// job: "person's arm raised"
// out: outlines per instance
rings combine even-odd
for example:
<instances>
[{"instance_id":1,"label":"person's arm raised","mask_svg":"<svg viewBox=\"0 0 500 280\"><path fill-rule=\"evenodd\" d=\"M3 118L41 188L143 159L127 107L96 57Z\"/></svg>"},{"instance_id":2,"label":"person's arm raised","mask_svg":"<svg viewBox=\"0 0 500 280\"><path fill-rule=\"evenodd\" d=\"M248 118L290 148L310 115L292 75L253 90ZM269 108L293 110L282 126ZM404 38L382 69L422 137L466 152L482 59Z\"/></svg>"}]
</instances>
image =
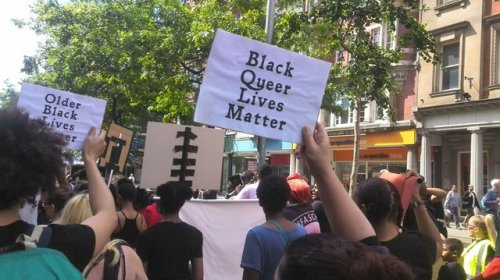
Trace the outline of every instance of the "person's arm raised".
<instances>
[{"instance_id":1,"label":"person's arm raised","mask_svg":"<svg viewBox=\"0 0 500 280\"><path fill-rule=\"evenodd\" d=\"M302 131L302 136L304 145L300 149L302 156L316 180L320 194L321 200L333 232L348 240L359 241L369 237L377 236L375 231L365 216L348 194L339 179L333 171L329 161L328 154L331 153L329 139L325 129L320 123L317 122L314 133L309 127L304 127Z\"/></svg>"},{"instance_id":2,"label":"person's arm raised","mask_svg":"<svg viewBox=\"0 0 500 280\"><path fill-rule=\"evenodd\" d=\"M436 242L436 252L434 263L441 258L442 250L442 241L440 233L436 225L431 218L420 196L419 188L424 188L424 185L417 185L417 187L412 195L411 202L415 204L414 211L419 231L423 233L429 237Z\"/></svg>"},{"instance_id":3,"label":"person's arm raised","mask_svg":"<svg viewBox=\"0 0 500 280\"><path fill-rule=\"evenodd\" d=\"M97 167L96 162L103 153L105 148L105 140L104 142L105 133L101 131L100 135L96 135L96 131L93 127L89 132L83 146L83 158L88 180L89 192L89 198L93 216L81 223L91 227L95 234L96 241L93 255L96 256L103 248L109 240L111 235L117 224L117 216L115 210L115 206L113 198L106 184Z\"/></svg>"},{"instance_id":4,"label":"person's arm raised","mask_svg":"<svg viewBox=\"0 0 500 280\"><path fill-rule=\"evenodd\" d=\"M446 198L447 194L447 192L439 188L431 187L427 187L427 194L428 192L431 196L431 202L435 203L436 202L442 201Z\"/></svg>"}]
</instances>

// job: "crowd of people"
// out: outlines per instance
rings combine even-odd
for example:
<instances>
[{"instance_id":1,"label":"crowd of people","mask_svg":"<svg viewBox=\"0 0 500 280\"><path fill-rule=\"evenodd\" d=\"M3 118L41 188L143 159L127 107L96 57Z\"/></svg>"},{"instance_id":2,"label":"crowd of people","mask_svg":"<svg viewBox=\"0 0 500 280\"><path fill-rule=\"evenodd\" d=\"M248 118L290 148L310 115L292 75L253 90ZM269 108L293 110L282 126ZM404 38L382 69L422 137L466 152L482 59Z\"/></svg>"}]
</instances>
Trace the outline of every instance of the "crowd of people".
<instances>
[{"instance_id":1,"label":"crowd of people","mask_svg":"<svg viewBox=\"0 0 500 280\"><path fill-rule=\"evenodd\" d=\"M316 185L310 186L308 179L297 173L284 177L274 175L270 165L261 165L256 176L249 171L230 179L233 185L227 197L231 199L257 199L265 217L265 222L248 229L241 258L242 279L434 279L500 279L500 252L495 251L498 246L498 194L500 190L500 180L492 180L492 188L480 202L471 185L465 195L459 196L456 185L447 193L441 189L427 186L424 178L414 171L399 175L383 169L377 177L359 182L351 197L333 171L328 156L330 150L327 132L320 123L313 130L306 127L302 132L304 146L297 147L297 152L314 178ZM110 189L95 164L105 149L104 134L90 129L82 149L86 179L75 186L67 183L62 162L65 140L42 122L31 118L18 108L0 109L0 242L0 272L16 276L13 270L26 266L37 270L24 269L21 278L66 279L204 279L203 254L204 234L198 229L180 219L179 213L186 200L200 196L182 182L166 182L155 189L156 201L144 189L136 188L134 176L118 179ZM447 237L450 216L456 227L465 226L472 241L467 247L459 240ZM440 258L444 262L437 276L433 274L433 266ZM34 208L41 211L34 222L26 211ZM468 212L462 223L459 210L462 206ZM201 197L212 197L215 193L207 192Z\"/></svg>"}]
</instances>

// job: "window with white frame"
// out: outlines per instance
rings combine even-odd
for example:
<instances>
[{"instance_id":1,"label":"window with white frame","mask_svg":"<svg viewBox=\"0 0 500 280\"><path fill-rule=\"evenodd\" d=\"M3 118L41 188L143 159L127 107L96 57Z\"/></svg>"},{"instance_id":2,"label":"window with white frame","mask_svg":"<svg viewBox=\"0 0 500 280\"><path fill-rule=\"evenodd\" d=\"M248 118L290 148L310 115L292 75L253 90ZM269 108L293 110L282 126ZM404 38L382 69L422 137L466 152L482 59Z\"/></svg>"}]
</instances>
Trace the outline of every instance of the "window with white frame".
<instances>
[{"instance_id":1,"label":"window with white frame","mask_svg":"<svg viewBox=\"0 0 500 280\"><path fill-rule=\"evenodd\" d=\"M353 121L353 111L351 110L349 101L347 99L339 100L337 104L343 107L346 110L339 115L329 113L329 117L324 116L324 123L325 127L346 126L352 125ZM388 119L386 110L384 110L383 116L379 116L377 109L376 101L368 101L363 103L363 108L360 112L360 123L386 122Z\"/></svg>"},{"instance_id":2,"label":"window with white frame","mask_svg":"<svg viewBox=\"0 0 500 280\"><path fill-rule=\"evenodd\" d=\"M371 40L373 45L377 45L380 46L382 41L381 38L381 27L379 26L370 30Z\"/></svg>"},{"instance_id":3,"label":"window with white frame","mask_svg":"<svg viewBox=\"0 0 500 280\"><path fill-rule=\"evenodd\" d=\"M331 123L337 125L335 126L341 125L345 125L352 124L353 122L353 110L350 105L350 103L347 99L343 99L339 101L338 100L338 105L340 105L344 110L341 114L337 115L332 115L333 120ZM368 120L369 120L368 114L370 113L370 110L367 105L369 103L363 103L362 109L361 109L359 113L360 115L360 122L364 122Z\"/></svg>"},{"instance_id":4,"label":"window with white frame","mask_svg":"<svg viewBox=\"0 0 500 280\"><path fill-rule=\"evenodd\" d=\"M437 6L439 6L455 2L459 2L462 0L437 0Z\"/></svg>"},{"instance_id":5,"label":"window with white frame","mask_svg":"<svg viewBox=\"0 0 500 280\"><path fill-rule=\"evenodd\" d=\"M442 46L442 53L441 78L441 90L450 90L459 88L459 70L460 56L459 58L460 51L460 47L459 42L446 45Z\"/></svg>"},{"instance_id":6,"label":"window with white frame","mask_svg":"<svg viewBox=\"0 0 500 280\"><path fill-rule=\"evenodd\" d=\"M343 99L339 101L338 100L338 105L339 105L344 109L339 115L335 115L335 125L350 124L353 122L352 117L352 111L350 107L350 103L347 99Z\"/></svg>"},{"instance_id":7,"label":"window with white frame","mask_svg":"<svg viewBox=\"0 0 500 280\"><path fill-rule=\"evenodd\" d=\"M394 34L395 32L390 30L390 24L388 23L384 23L382 24L376 24L372 26L370 26L367 30L367 32L369 32L372 44L375 45L390 49L395 49L395 38Z\"/></svg>"},{"instance_id":8,"label":"window with white frame","mask_svg":"<svg viewBox=\"0 0 500 280\"><path fill-rule=\"evenodd\" d=\"M395 40L395 36L394 31L391 31L388 24L386 24L384 28L384 38L385 48L390 49L395 49L396 44Z\"/></svg>"}]
</instances>

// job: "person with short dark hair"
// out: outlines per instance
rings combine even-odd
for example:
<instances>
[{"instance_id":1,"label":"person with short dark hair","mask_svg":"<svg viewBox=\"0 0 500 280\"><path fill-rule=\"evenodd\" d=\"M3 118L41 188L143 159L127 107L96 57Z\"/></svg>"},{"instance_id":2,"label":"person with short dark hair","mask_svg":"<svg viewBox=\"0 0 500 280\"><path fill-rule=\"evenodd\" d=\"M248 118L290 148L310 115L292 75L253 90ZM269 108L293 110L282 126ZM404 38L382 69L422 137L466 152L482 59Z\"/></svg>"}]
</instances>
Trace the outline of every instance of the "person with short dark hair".
<instances>
[{"instance_id":1,"label":"person with short dark hair","mask_svg":"<svg viewBox=\"0 0 500 280\"><path fill-rule=\"evenodd\" d=\"M448 238L443 241L443 247L442 258L445 263L441 267L438 274L438 280L463 280L467 279L467 277L463 267L458 263L458 261L462 253L464 248L462 242L455 238Z\"/></svg>"},{"instance_id":2,"label":"person with short dark hair","mask_svg":"<svg viewBox=\"0 0 500 280\"><path fill-rule=\"evenodd\" d=\"M162 221L141 233L137 241L136 251L143 263L146 272L149 279L190 279L199 280L203 279L203 253L202 251L203 239L202 233L196 228L182 221L179 216L179 212L186 200L191 200L193 193L192 189L181 182L174 182L170 181L157 187L156 194L161 197L157 207L163 217ZM191 263L192 269L192 274L189 270L189 263Z\"/></svg>"},{"instance_id":3,"label":"person with short dark hair","mask_svg":"<svg viewBox=\"0 0 500 280\"><path fill-rule=\"evenodd\" d=\"M345 280L410 280L415 278L410 268L405 264L392 255L386 254L381 254L373 248L362 243L343 239L335 235L322 233L304 236L299 238L292 242L285 252L277 272L277 280L293 280L312 279Z\"/></svg>"},{"instance_id":4,"label":"person with short dark hair","mask_svg":"<svg viewBox=\"0 0 500 280\"><path fill-rule=\"evenodd\" d=\"M205 190L203 193L203 199L217 199L217 196L218 192L219 191L211 189L213 190Z\"/></svg>"},{"instance_id":5,"label":"person with short dark hair","mask_svg":"<svg viewBox=\"0 0 500 280\"><path fill-rule=\"evenodd\" d=\"M123 178L117 181L117 189L116 191L117 203L120 210L117 214L118 218L118 223L111 238L124 240L133 248L135 248L136 242L140 232L144 231L147 227L144 217L134 209L134 203L136 192L136 188L134 182L128 179Z\"/></svg>"},{"instance_id":6,"label":"person with short dark hair","mask_svg":"<svg viewBox=\"0 0 500 280\"><path fill-rule=\"evenodd\" d=\"M0 109L0 171L0 243L0 247L11 246L15 244L18 236L23 233L29 225L19 219L18 211L21 201L29 198L33 198L40 192L46 192L54 189L62 171L62 151L66 143L63 136L57 133L41 119L30 119L28 114L17 108ZM96 129L91 128L84 142L82 153L89 184L90 203L92 207L92 216L80 224L70 225L63 225L51 224L52 234L48 247L62 252L72 263L75 267L82 271L91 258L99 253L108 241L111 234L116 225L116 216L112 197L96 165L96 161L103 153L105 148L104 133L96 134Z\"/></svg>"},{"instance_id":7,"label":"person with short dark hair","mask_svg":"<svg viewBox=\"0 0 500 280\"><path fill-rule=\"evenodd\" d=\"M59 187L49 193L47 199L43 204L43 208L46 215L49 221L49 222L53 222L59 218L61 214L62 210L66 204L72 196L72 193L68 189Z\"/></svg>"},{"instance_id":8,"label":"person with short dark hair","mask_svg":"<svg viewBox=\"0 0 500 280\"><path fill-rule=\"evenodd\" d=\"M462 207L462 201L456 185L452 185L450 190L447 194L444 204L444 207L453 219L455 224L455 228L460 229L460 210ZM449 227L449 222L448 220L447 226Z\"/></svg>"},{"instance_id":9,"label":"person with short dark hair","mask_svg":"<svg viewBox=\"0 0 500 280\"><path fill-rule=\"evenodd\" d=\"M266 218L266 222L251 229L247 233L240 266L244 269L243 276L243 280L258 279L269 280L274 279L274 274L284 250L287 245L298 237L308 234L303 226L288 221L283 215L283 211L290 196L290 188L285 178L274 175L270 175L263 178L259 183L257 190L257 196Z\"/></svg>"}]
</instances>

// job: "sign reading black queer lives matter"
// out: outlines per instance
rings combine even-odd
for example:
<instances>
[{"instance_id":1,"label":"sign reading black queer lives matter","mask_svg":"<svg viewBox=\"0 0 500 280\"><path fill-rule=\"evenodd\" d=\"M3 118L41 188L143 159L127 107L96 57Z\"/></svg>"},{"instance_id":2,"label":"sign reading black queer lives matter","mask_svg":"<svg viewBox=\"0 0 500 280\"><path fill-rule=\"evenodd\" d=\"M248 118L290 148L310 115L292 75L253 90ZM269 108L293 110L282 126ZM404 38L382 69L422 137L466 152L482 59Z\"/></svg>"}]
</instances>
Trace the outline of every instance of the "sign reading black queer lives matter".
<instances>
[{"instance_id":1,"label":"sign reading black queer lives matter","mask_svg":"<svg viewBox=\"0 0 500 280\"><path fill-rule=\"evenodd\" d=\"M330 63L295 53L267 44L236 35L222 30L218 30L209 56L208 63L199 94L195 115L195 121L202 123L275 139L298 143L302 143L301 130L304 126L314 127L318 114L325 87L331 66Z\"/></svg>"},{"instance_id":2,"label":"sign reading black queer lives matter","mask_svg":"<svg viewBox=\"0 0 500 280\"><path fill-rule=\"evenodd\" d=\"M63 135L68 143L68 148L80 150L90 128L94 127L99 131L101 126L107 101L99 99L36 85L23 83L18 103L18 107L24 108L29 113L31 118L41 118L50 126Z\"/></svg>"}]
</instances>

